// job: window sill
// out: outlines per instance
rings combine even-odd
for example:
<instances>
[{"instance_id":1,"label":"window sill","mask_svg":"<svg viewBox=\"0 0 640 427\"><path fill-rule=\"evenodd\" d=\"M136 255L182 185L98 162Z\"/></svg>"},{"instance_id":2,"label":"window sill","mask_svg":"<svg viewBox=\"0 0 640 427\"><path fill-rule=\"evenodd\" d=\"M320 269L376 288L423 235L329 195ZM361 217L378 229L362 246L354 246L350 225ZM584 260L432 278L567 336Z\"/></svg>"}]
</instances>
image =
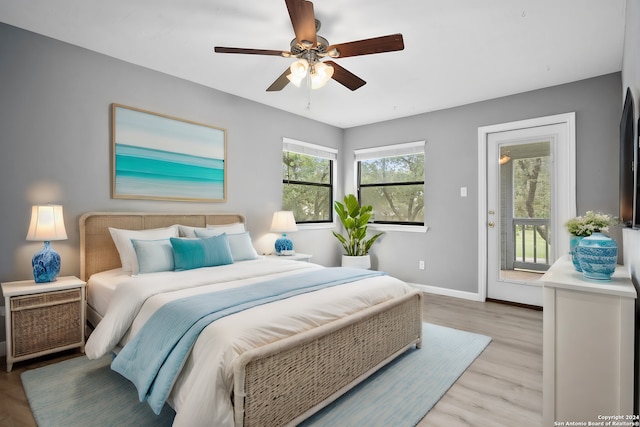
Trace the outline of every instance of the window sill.
<instances>
[{"instance_id":1,"label":"window sill","mask_svg":"<svg viewBox=\"0 0 640 427\"><path fill-rule=\"evenodd\" d=\"M312 223L308 224L297 224L297 227L299 231L304 230L311 230L328 229L332 229L336 227L336 223Z\"/></svg>"},{"instance_id":2,"label":"window sill","mask_svg":"<svg viewBox=\"0 0 640 427\"><path fill-rule=\"evenodd\" d=\"M399 225L388 224L368 224L368 228L375 231L396 232L426 233L429 227L425 226ZM298 231L328 229L334 229L338 227L338 224L334 223L317 223L313 224L297 224Z\"/></svg>"},{"instance_id":3,"label":"window sill","mask_svg":"<svg viewBox=\"0 0 640 427\"><path fill-rule=\"evenodd\" d=\"M407 225L382 224L381 224L368 224L368 228L372 230L378 231L393 232L403 232L424 233L428 230L428 226L424 225L423 226Z\"/></svg>"}]
</instances>

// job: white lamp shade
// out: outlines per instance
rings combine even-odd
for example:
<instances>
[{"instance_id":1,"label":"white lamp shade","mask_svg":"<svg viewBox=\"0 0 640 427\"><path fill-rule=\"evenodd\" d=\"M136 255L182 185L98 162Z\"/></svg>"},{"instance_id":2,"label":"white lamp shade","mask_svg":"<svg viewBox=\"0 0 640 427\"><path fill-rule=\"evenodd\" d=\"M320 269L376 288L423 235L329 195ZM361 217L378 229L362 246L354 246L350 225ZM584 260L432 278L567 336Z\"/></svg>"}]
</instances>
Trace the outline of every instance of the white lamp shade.
<instances>
[{"instance_id":1,"label":"white lamp shade","mask_svg":"<svg viewBox=\"0 0 640 427\"><path fill-rule=\"evenodd\" d=\"M63 207L60 205L49 205L39 206L37 205L32 207L32 211L30 224L26 240L35 241L43 241L66 240L67 236L64 224L63 215Z\"/></svg>"},{"instance_id":2,"label":"white lamp shade","mask_svg":"<svg viewBox=\"0 0 640 427\"><path fill-rule=\"evenodd\" d=\"M271 232L283 233L297 231L297 227L294 216L292 211L278 211L274 213L271 228Z\"/></svg>"}]
</instances>

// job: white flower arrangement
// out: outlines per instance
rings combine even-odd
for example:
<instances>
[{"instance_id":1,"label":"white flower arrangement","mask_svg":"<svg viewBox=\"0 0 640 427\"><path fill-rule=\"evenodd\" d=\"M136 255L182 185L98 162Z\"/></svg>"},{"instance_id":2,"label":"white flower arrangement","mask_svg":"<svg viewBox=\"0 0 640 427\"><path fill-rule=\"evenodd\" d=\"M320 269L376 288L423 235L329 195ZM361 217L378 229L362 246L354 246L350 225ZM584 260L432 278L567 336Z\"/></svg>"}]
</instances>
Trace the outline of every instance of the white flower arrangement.
<instances>
[{"instance_id":1,"label":"white flower arrangement","mask_svg":"<svg viewBox=\"0 0 640 427\"><path fill-rule=\"evenodd\" d=\"M576 236L586 237L591 235L595 232L606 232L609 230L609 226L614 225L618 223L618 219L608 214L596 213L592 211L587 211L585 215L574 218L566 222L565 225L569 233Z\"/></svg>"}]
</instances>

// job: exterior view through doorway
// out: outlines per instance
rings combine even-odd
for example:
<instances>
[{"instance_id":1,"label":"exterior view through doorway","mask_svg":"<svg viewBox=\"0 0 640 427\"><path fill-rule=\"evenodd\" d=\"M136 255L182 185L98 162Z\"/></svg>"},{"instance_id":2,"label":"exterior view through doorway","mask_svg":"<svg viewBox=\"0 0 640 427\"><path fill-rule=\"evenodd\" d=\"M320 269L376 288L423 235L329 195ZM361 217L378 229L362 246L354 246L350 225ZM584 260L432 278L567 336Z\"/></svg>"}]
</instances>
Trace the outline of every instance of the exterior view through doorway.
<instances>
[{"instance_id":1,"label":"exterior view through doorway","mask_svg":"<svg viewBox=\"0 0 640 427\"><path fill-rule=\"evenodd\" d=\"M538 279L557 258L569 252L569 238L562 225L575 214L575 114L568 114L546 117L479 128L479 292L481 301L488 298L542 307L542 286Z\"/></svg>"}]
</instances>

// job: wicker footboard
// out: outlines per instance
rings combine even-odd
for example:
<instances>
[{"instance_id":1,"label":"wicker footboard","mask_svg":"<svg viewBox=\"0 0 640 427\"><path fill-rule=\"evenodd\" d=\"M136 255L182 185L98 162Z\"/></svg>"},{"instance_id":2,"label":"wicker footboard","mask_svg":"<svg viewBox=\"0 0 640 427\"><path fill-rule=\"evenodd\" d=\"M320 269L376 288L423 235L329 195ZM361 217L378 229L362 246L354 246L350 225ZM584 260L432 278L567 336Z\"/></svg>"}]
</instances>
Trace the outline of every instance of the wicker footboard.
<instances>
[{"instance_id":1,"label":"wicker footboard","mask_svg":"<svg viewBox=\"0 0 640 427\"><path fill-rule=\"evenodd\" d=\"M294 425L321 409L413 345L421 348L422 312L422 294L417 291L409 295L380 304L350 316L301 334L243 353L234 367L235 382L234 389L235 426L275 426Z\"/></svg>"}]
</instances>

